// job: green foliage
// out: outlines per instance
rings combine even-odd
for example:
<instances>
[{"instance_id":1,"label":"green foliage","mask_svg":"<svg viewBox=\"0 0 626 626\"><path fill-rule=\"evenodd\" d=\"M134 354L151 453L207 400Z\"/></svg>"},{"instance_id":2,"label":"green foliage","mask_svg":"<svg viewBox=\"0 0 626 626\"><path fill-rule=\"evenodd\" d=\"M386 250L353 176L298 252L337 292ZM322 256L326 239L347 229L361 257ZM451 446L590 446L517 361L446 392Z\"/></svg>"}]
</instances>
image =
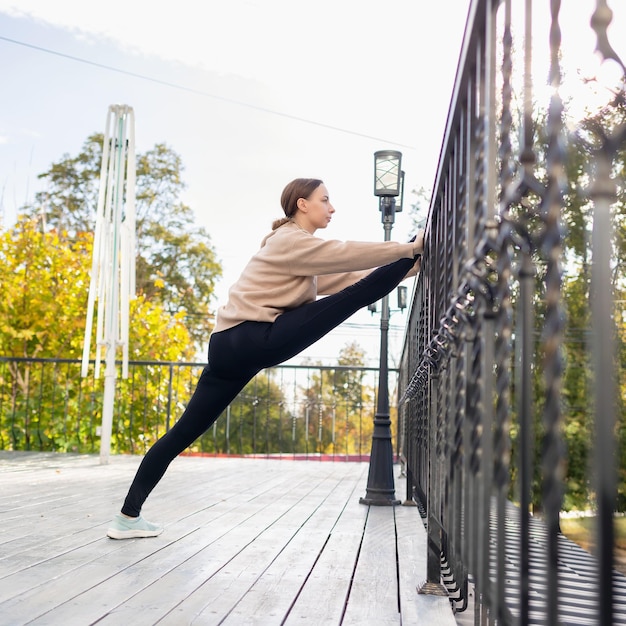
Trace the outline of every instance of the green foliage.
<instances>
[{"instance_id":1,"label":"green foliage","mask_svg":"<svg viewBox=\"0 0 626 626\"><path fill-rule=\"evenodd\" d=\"M616 511L626 511L626 313L623 309L623 304L626 300L626 289L620 285L616 290L616 321L617 331L616 335L617 355L616 371L618 376L617 380L619 392L616 402L618 409L617 413L618 417L615 432L615 439L617 446L617 454L616 465L618 474L617 479L618 489Z\"/></svg>"},{"instance_id":2,"label":"green foliage","mask_svg":"<svg viewBox=\"0 0 626 626\"><path fill-rule=\"evenodd\" d=\"M68 243L58 231L42 233L37 220L22 217L12 229L0 234L0 288L3 294L0 300L0 352L3 356L42 357L75 357L81 352L85 323L85 315L91 258L92 240L91 235L81 234Z\"/></svg>"},{"instance_id":3,"label":"green foliage","mask_svg":"<svg viewBox=\"0 0 626 626\"><path fill-rule=\"evenodd\" d=\"M102 421L103 377L96 378L91 369L87 378L80 378L80 362L73 360L55 360L44 362L0 361L0 449L91 453L99 451L100 440L96 432ZM144 365L131 366L128 379L122 378L121 367L118 372L111 444L111 452L143 454L151 444L171 426L188 399L200 368L184 368L168 364L153 363Z\"/></svg>"},{"instance_id":4,"label":"green foliage","mask_svg":"<svg viewBox=\"0 0 626 626\"><path fill-rule=\"evenodd\" d=\"M204 345L212 326L212 314L210 306L216 282L222 271L209 236L205 229L196 224L194 212L179 199L185 188L182 178L183 166L181 158L165 144L157 144L153 149L137 156L136 177L137 291L148 299L162 305L169 314L186 311L186 325L196 346ZM47 184L47 190L36 195L35 204L24 207L25 214L34 219L43 216L45 228L64 233L71 239L77 239L94 230L99 185L103 135L94 133L85 142L80 153L73 157L65 155L40 176Z\"/></svg>"},{"instance_id":5,"label":"green foliage","mask_svg":"<svg viewBox=\"0 0 626 626\"><path fill-rule=\"evenodd\" d=\"M300 407L300 415L306 435L307 451L322 454L360 455L369 453L369 446L373 429L374 405L374 390L366 384L364 372L358 369L321 369L311 376L306 385L301 388L302 400ZM343 367L361 367L364 363L364 352L355 341L345 345L340 352L337 364Z\"/></svg>"},{"instance_id":6,"label":"green foliage","mask_svg":"<svg viewBox=\"0 0 626 626\"><path fill-rule=\"evenodd\" d=\"M563 381L565 404L565 438L568 454L565 507L577 509L594 508L594 495L591 480L591 453L594 443L593 421L594 415L593 398L596 387L590 353L592 343L589 339L593 332L590 313L593 286L590 279L592 227L593 221L591 194L596 178L597 150L603 137L613 133L626 122L626 105L620 98L583 120L571 136L567 162L568 188L566 208L563 219L567 229L565 237L567 260L564 279L564 304L567 314L565 345L566 368ZM626 504L626 465L624 461L626 450L624 403L625 371L623 357L626 347L624 329L623 287L626 276L626 189L618 184L616 200L612 207L614 222L614 235L599 244L610 246L612 251L613 285L615 296L615 323L616 353L605 358L614 358L618 388L622 390L615 400L618 419L616 434L619 473L617 507L623 511ZM626 150L623 146L615 152L613 172L616 181L625 180L626 166Z\"/></svg>"},{"instance_id":7,"label":"green foliage","mask_svg":"<svg viewBox=\"0 0 626 626\"><path fill-rule=\"evenodd\" d=\"M70 451L91 451L94 445L95 427L101 420L102 380L80 380L80 367L72 360L82 356L93 235L79 232L71 239L55 230L43 232L37 219L21 217L13 228L0 234L0 286L3 296L0 300L0 353L2 357L68 359L53 363L12 360L3 363L0 372L0 446L12 449L32 449ZM189 360L193 354L193 347L182 312L171 315L157 302L151 302L142 294L130 303L130 358L172 361ZM140 407L162 405L161 382L143 381L143 395L137 395L131 380L121 382L117 407L128 409L127 417L119 417L130 426L133 410L144 411L146 418L142 428L151 434L159 423L158 411L153 414ZM112 442L115 451L129 451L129 436L124 434L125 444ZM130 450L142 433L131 428Z\"/></svg>"},{"instance_id":8,"label":"green foliage","mask_svg":"<svg viewBox=\"0 0 626 626\"><path fill-rule=\"evenodd\" d=\"M73 235L93 231L95 224L95 214L97 203L103 138L103 134L92 134L84 143L81 153L75 157L66 154L57 162L52 164L48 170L37 177L47 182L47 191L36 194L35 203L23 208L23 212L33 219L42 215L46 225L59 231Z\"/></svg>"},{"instance_id":9,"label":"green foliage","mask_svg":"<svg viewBox=\"0 0 626 626\"><path fill-rule=\"evenodd\" d=\"M590 313L588 303L589 278L583 273L565 280L563 291L568 323L564 349L565 366L563 380L564 416L565 414L564 436L567 447L566 492L564 506L564 510L589 508L589 494L590 444L592 440L593 420L592 393L594 388L593 371L590 361L587 338L590 325Z\"/></svg>"},{"instance_id":10,"label":"green foliage","mask_svg":"<svg viewBox=\"0 0 626 626\"><path fill-rule=\"evenodd\" d=\"M269 455L289 452L302 451L304 439L302 429L292 428L295 417L278 381L276 369L269 369L262 372L249 382L216 423L213 428L192 446L191 450L206 453L248 455Z\"/></svg>"},{"instance_id":11,"label":"green foliage","mask_svg":"<svg viewBox=\"0 0 626 626\"><path fill-rule=\"evenodd\" d=\"M421 186L420 188L412 190L411 193L414 197L414 201L410 205L408 213L411 220L411 233L414 234L425 227L428 214L431 192Z\"/></svg>"},{"instance_id":12,"label":"green foliage","mask_svg":"<svg viewBox=\"0 0 626 626\"><path fill-rule=\"evenodd\" d=\"M593 296L590 276L592 263L591 235L593 224L593 203L590 195L596 176L594 168L601 137L612 133L626 122L626 108L624 102L618 99L597 113L580 122L568 137L565 166L564 206L560 218L563 230L562 251L562 299L564 328L563 333L563 370L561 382L563 426L562 433L567 459L564 471L564 510L594 508L594 494L591 479L591 458L594 442L594 414L593 399L596 387L591 359L591 300ZM624 408L626 389L626 337L624 325L624 290L626 275L626 190L622 182L616 186L617 198L612 207L615 228L612 239L606 238L605 244L612 249L613 286L615 291L616 350L615 365L620 392L616 400L617 413L616 440L618 447L618 509L623 511L626 504L626 432ZM541 508L541 457L544 432L543 413L546 394L546 384L543 360L546 305L545 292L545 272L547 259L541 254L535 254L533 261L537 271L533 304L536 336L533 376L533 444L534 458L532 502L536 510ZM512 216L517 219L525 218L529 232L538 233L536 242L540 245L545 225L539 217L542 210L541 199L531 192L524 200L524 206L512 207ZM545 171L542 167L546 160L545 120L540 113L536 118L537 141L535 145L539 182L545 184ZM614 154L612 174L617 182L626 180L626 151L623 147ZM514 409L511 434L513 443L512 468L512 497L517 479L517 451L519 427ZM514 311L518 293L515 285L512 293ZM512 399L515 408L517 401L514 388Z\"/></svg>"},{"instance_id":13,"label":"green foliage","mask_svg":"<svg viewBox=\"0 0 626 626\"><path fill-rule=\"evenodd\" d=\"M0 355L5 356L74 358L81 356L84 335L93 237L91 233L80 233L71 240L53 229L42 233L38 220L21 217L13 228L0 234L0 287L4 296L0 301ZM183 312L172 315L158 302L153 302L141 295L131 301L130 311L131 329L131 353L134 358L174 360L189 357L193 354Z\"/></svg>"}]
</instances>

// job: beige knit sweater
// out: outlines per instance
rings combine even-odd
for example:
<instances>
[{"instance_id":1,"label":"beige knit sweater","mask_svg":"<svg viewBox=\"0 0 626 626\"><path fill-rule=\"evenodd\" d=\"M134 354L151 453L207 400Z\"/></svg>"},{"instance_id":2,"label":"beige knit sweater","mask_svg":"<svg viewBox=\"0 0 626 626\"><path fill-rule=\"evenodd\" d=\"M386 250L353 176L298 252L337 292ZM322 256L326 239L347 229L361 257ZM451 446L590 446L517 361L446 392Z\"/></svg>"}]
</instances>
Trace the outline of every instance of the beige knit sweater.
<instances>
[{"instance_id":1,"label":"beige knit sweater","mask_svg":"<svg viewBox=\"0 0 626 626\"><path fill-rule=\"evenodd\" d=\"M226 330L244 321L272 322L283 312L313 301L320 295L333 294L361 279L377 267L402 258L414 257L414 243L380 242L362 242L323 240L301 229L294 223L290 222L274 230L263 239L260 249L250 260L238 280L231 286L227 303L218 309L217 321L213 333ZM417 267L408 273L406 277L417 274Z\"/></svg>"}]
</instances>

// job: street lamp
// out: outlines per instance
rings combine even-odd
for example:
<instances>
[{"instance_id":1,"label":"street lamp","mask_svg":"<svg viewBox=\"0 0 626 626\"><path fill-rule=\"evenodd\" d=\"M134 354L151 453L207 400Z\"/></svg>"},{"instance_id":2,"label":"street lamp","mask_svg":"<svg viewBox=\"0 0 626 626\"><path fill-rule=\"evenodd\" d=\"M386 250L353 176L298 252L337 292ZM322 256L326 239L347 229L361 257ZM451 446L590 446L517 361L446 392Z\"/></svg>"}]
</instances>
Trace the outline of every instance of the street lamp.
<instances>
[{"instance_id":1,"label":"street lamp","mask_svg":"<svg viewBox=\"0 0 626 626\"><path fill-rule=\"evenodd\" d=\"M382 300L379 378L377 408L375 415L366 495L360 499L360 503L370 505L395 505L401 502L395 498L395 491L393 473L393 454L389 405L388 378L388 349L389 311L389 298L387 294ZM375 172L374 195L379 196L379 207L384 230L384 240L389 241L396 213L402 209L403 173L401 169L401 153L397 151L385 150L375 152ZM400 202L395 202L399 196Z\"/></svg>"},{"instance_id":2,"label":"street lamp","mask_svg":"<svg viewBox=\"0 0 626 626\"><path fill-rule=\"evenodd\" d=\"M394 310L390 309L390 314L394 312L403 312L407 308L408 294L408 288L404 285L399 285L396 292L397 302L397 308ZM367 308L373 314L377 313L377 302L372 302L374 303L369 304Z\"/></svg>"}]
</instances>

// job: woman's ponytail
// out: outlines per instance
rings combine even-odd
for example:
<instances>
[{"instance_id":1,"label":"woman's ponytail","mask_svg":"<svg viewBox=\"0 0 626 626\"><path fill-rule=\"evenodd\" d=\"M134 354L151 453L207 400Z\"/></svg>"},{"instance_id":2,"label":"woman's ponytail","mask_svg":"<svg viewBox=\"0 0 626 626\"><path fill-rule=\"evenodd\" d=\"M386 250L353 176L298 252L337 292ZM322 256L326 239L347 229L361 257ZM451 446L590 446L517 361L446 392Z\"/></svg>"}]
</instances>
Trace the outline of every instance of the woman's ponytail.
<instances>
[{"instance_id":1,"label":"woman's ponytail","mask_svg":"<svg viewBox=\"0 0 626 626\"><path fill-rule=\"evenodd\" d=\"M272 224L272 230L275 230L284 224L290 221L290 218L286 217L282 217L284 218L279 218L273 221Z\"/></svg>"}]
</instances>

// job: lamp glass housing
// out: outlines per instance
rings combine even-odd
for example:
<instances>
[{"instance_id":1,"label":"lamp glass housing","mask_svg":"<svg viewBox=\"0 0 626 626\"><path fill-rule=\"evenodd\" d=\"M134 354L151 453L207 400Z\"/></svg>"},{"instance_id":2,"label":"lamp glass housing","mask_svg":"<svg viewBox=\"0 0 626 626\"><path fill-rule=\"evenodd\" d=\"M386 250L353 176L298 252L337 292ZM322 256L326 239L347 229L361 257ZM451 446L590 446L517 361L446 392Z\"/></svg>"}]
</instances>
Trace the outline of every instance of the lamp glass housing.
<instances>
[{"instance_id":1,"label":"lamp glass housing","mask_svg":"<svg viewBox=\"0 0 626 626\"><path fill-rule=\"evenodd\" d=\"M401 191L401 159L402 155L399 151L387 150L384 150L375 152L375 180L374 195L385 197L397 197Z\"/></svg>"},{"instance_id":2,"label":"lamp glass housing","mask_svg":"<svg viewBox=\"0 0 626 626\"><path fill-rule=\"evenodd\" d=\"M398 307L402 312L407 307L408 293L408 289L405 285L401 285L397 287L397 303Z\"/></svg>"},{"instance_id":3,"label":"lamp glass housing","mask_svg":"<svg viewBox=\"0 0 626 626\"><path fill-rule=\"evenodd\" d=\"M405 172L401 170L400 175L400 181L399 192L395 200L395 212L401 212L403 207L404 185L405 176Z\"/></svg>"}]
</instances>

